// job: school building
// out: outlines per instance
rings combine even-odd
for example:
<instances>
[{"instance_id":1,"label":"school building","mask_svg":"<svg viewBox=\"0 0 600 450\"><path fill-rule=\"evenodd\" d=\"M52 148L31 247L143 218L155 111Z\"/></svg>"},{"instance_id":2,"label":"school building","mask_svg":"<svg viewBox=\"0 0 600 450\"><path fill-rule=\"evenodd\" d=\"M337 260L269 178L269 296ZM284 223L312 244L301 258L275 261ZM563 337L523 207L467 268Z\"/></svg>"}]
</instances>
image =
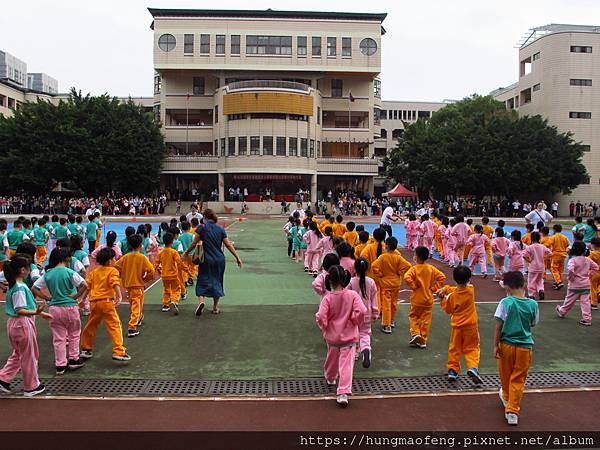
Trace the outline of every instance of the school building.
<instances>
[{"instance_id":1,"label":"school building","mask_svg":"<svg viewBox=\"0 0 600 450\"><path fill-rule=\"evenodd\" d=\"M585 147L583 162L587 169L589 176L587 183L581 185L570 194L557 196L561 215L568 215L568 206L571 201L587 203L600 201L600 80L594 76L600 73L600 26L592 26L552 24L531 29L519 44L517 67L519 81L507 87L498 89L490 93L494 98L505 103L508 109L515 109L521 115L541 115L562 132L571 131L575 140L582 143Z\"/></svg>"}]
</instances>

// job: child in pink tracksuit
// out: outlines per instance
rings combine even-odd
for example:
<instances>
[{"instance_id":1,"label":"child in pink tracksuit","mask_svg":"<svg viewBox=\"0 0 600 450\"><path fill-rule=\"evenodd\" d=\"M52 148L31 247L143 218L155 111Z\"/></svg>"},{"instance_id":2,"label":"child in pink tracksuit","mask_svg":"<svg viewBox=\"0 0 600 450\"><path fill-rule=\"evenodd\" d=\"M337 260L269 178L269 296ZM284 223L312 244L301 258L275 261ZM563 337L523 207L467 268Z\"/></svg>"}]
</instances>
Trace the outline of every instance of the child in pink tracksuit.
<instances>
[{"instance_id":1,"label":"child in pink tracksuit","mask_svg":"<svg viewBox=\"0 0 600 450\"><path fill-rule=\"evenodd\" d=\"M533 299L537 293L539 300L543 300L545 296L544 293L544 286L545 258L551 257L552 253L546 246L540 244L541 236L539 232L531 232L531 245L526 247L523 253L523 257L528 264L528 277L527 282L528 296Z\"/></svg>"},{"instance_id":2,"label":"child in pink tracksuit","mask_svg":"<svg viewBox=\"0 0 600 450\"><path fill-rule=\"evenodd\" d=\"M323 258L322 269L312 283L312 288L315 293L320 296L321 300L328 292L325 281L329 269L334 266L341 264L339 258L335 253L329 253Z\"/></svg>"},{"instance_id":3,"label":"child in pink tracksuit","mask_svg":"<svg viewBox=\"0 0 600 450\"><path fill-rule=\"evenodd\" d=\"M4 264L4 274L9 286L6 296L5 309L8 316L7 329L9 342L13 350L5 365L0 371L0 392L7 393L11 392L10 384L19 372L22 372L25 397L30 397L44 392L45 386L39 382L38 371L38 363L39 353L36 334L35 316L38 315L47 320L53 319L50 314L43 312L44 305L36 306L35 298L23 280L29 276L32 261L24 255L16 255Z\"/></svg>"},{"instance_id":4,"label":"child in pink tracksuit","mask_svg":"<svg viewBox=\"0 0 600 450\"><path fill-rule=\"evenodd\" d=\"M522 243L521 238L521 232L518 230L513 230L511 233L511 241L506 254L509 259L509 271L517 271L522 272L524 271L525 263L523 256L524 251L526 246Z\"/></svg>"},{"instance_id":5,"label":"child in pink tracksuit","mask_svg":"<svg viewBox=\"0 0 600 450\"><path fill-rule=\"evenodd\" d=\"M485 279L487 276L487 269L486 252L485 248L489 240L487 236L483 234L483 226L477 223L474 228L476 232L467 238L466 243L471 247L470 256L471 258L469 266L471 272L474 272L474 268L478 263L480 265L481 273Z\"/></svg>"},{"instance_id":6,"label":"child in pink tracksuit","mask_svg":"<svg viewBox=\"0 0 600 450\"><path fill-rule=\"evenodd\" d=\"M319 245L320 241L323 237L316 222L312 221L309 224L309 230L303 237L304 242L307 244L307 248L305 252L305 257L304 266L309 268L309 273L315 277L318 275L318 271L320 264L321 252L320 254Z\"/></svg>"},{"instance_id":7,"label":"child in pink tracksuit","mask_svg":"<svg viewBox=\"0 0 600 450\"><path fill-rule=\"evenodd\" d=\"M505 270L505 262L507 251L510 245L510 241L504 236L504 232L503 228L499 227L495 229L495 238L492 240L491 247L493 255L494 267L494 281L501 281L503 274Z\"/></svg>"},{"instance_id":8,"label":"child in pink tracksuit","mask_svg":"<svg viewBox=\"0 0 600 450\"><path fill-rule=\"evenodd\" d=\"M323 336L328 346L327 356L324 366L324 375L328 385L334 385L339 378L337 390L337 402L339 406L344 407L348 406L348 396L351 392L354 363L355 347L359 337L359 325L364 322L364 316L367 310L360 296L356 292L344 288L349 281L347 271L339 265L330 268L325 282L330 285L332 291L325 295L316 314L316 322L323 332Z\"/></svg>"},{"instance_id":9,"label":"child in pink tracksuit","mask_svg":"<svg viewBox=\"0 0 600 450\"><path fill-rule=\"evenodd\" d=\"M317 247L317 251L319 251L322 258L324 258L327 254L332 253L334 248L333 237L333 230L331 226L327 226L324 231L324 236L321 238Z\"/></svg>"},{"instance_id":10,"label":"child in pink tracksuit","mask_svg":"<svg viewBox=\"0 0 600 450\"><path fill-rule=\"evenodd\" d=\"M348 288L353 291L359 294L366 308L363 322L359 326L359 350L362 356L362 364L364 368L369 368L372 360L371 349L371 322L376 321L379 315L377 296L377 288L374 280L366 275L369 269L369 262L364 258L360 258L356 260L354 267L356 274L350 281Z\"/></svg>"},{"instance_id":11,"label":"child in pink tracksuit","mask_svg":"<svg viewBox=\"0 0 600 450\"><path fill-rule=\"evenodd\" d=\"M442 244L442 252L441 256L443 262L448 262L447 241L448 241L447 236L447 232L449 224L449 219L443 216L441 225L437 228L440 235Z\"/></svg>"},{"instance_id":12,"label":"child in pink tracksuit","mask_svg":"<svg viewBox=\"0 0 600 450\"><path fill-rule=\"evenodd\" d=\"M578 241L573 243L572 247L569 253L570 258L567 265L568 271L568 286L567 295L562 306L557 306L556 311L559 317L564 318L572 308L576 300L579 299L582 317L578 324L585 326L591 326L592 322L591 307L591 299L590 295L591 285L590 279L600 269L594 261L584 256L586 252L586 246L584 242Z\"/></svg>"},{"instance_id":13,"label":"child in pink tracksuit","mask_svg":"<svg viewBox=\"0 0 600 450\"><path fill-rule=\"evenodd\" d=\"M356 273L354 266L355 261L352 257L354 248L345 242L343 242L335 248L337 254L340 259L339 265L349 272L351 277L355 277Z\"/></svg>"},{"instance_id":14,"label":"child in pink tracksuit","mask_svg":"<svg viewBox=\"0 0 600 450\"><path fill-rule=\"evenodd\" d=\"M418 233L419 223L416 219L416 216L413 214L409 214L408 221L405 226L406 228L407 246L410 250L414 250L417 246L418 240Z\"/></svg>"},{"instance_id":15,"label":"child in pink tracksuit","mask_svg":"<svg viewBox=\"0 0 600 450\"><path fill-rule=\"evenodd\" d=\"M432 249L432 246L436 229L436 225L431 221L428 214L421 215L421 223L419 227L420 234L422 235L422 246L426 247L431 253Z\"/></svg>"},{"instance_id":16,"label":"child in pink tracksuit","mask_svg":"<svg viewBox=\"0 0 600 450\"><path fill-rule=\"evenodd\" d=\"M456 223L452 229L452 234L456 239L455 249L456 257L458 264L462 264L464 260L464 252L466 243L468 238L471 233L470 227L464 222L464 218L461 216L456 216L455 219Z\"/></svg>"},{"instance_id":17,"label":"child in pink tracksuit","mask_svg":"<svg viewBox=\"0 0 600 450\"><path fill-rule=\"evenodd\" d=\"M456 223L454 219L450 219L446 232L446 252L448 261L448 265L453 268L460 263L457 260L456 251L455 253L456 245L456 237L452 233L454 227Z\"/></svg>"}]
</instances>

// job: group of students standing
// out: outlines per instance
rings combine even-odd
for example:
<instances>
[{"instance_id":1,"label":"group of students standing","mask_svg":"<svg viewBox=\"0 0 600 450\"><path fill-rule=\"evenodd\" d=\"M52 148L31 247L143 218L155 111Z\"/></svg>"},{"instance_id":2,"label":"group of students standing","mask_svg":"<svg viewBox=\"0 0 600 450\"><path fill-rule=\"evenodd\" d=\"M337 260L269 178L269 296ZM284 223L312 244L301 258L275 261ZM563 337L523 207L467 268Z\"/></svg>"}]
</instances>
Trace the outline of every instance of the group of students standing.
<instances>
[{"instance_id":1,"label":"group of students standing","mask_svg":"<svg viewBox=\"0 0 600 450\"><path fill-rule=\"evenodd\" d=\"M288 256L299 263L303 262L304 270L315 277L311 287L321 298L316 318L327 346L324 375L328 385L337 385L337 404L347 406L351 389L354 361L362 358L363 367L369 368L373 360L371 345L371 324L381 317L381 331L389 335L396 326L396 314L399 290L403 282L411 290L409 312L410 347L426 349L435 300L439 300L441 309L451 316L451 330L446 368L449 381L456 381L461 369L461 358L465 358L469 378L477 385L483 383L478 370L480 358L480 344L474 286L470 282L474 265L480 263L483 277L487 276L487 262L494 264L494 277L505 292L494 313L495 325L494 355L497 360L501 383L499 394L507 423L517 425L527 374L531 364L534 340L531 329L539 322L539 311L535 295L540 296L546 267L554 266L555 288L561 289L567 247L570 254L567 277L569 285L566 301L556 311L563 318L577 298L584 304L594 284L596 302L598 282L596 259L600 256L600 241L596 236L591 242L591 258L586 257L587 246L575 229L575 244L561 234L562 227L557 223L549 242L540 243L542 236L530 227L523 238L517 229L511 233L511 240L505 239L502 220L491 232L487 217L477 226L459 216L454 218L424 215L418 219L410 214L405 223L408 249L414 255L412 264L402 256L390 225L376 228L371 235L360 225L327 215L319 221L308 211L304 217L297 214L290 217L284 228L288 241ZM452 268L455 285L447 285L444 273L426 261L435 253ZM543 271L541 288L537 283L541 254ZM396 221L401 218L393 213L388 219ZM540 231L547 232L546 227L541 223ZM580 324L588 325L586 315ZM543 256L552 258L547 263Z\"/></svg>"}]
</instances>

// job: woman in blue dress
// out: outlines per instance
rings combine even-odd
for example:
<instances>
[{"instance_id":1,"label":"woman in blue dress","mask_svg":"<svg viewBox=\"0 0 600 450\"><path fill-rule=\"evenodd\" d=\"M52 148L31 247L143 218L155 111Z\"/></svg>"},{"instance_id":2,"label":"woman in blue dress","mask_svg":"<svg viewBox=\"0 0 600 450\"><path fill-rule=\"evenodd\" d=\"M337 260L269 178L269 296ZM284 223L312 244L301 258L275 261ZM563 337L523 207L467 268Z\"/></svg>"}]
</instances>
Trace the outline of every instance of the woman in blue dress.
<instances>
[{"instance_id":1,"label":"woman in blue dress","mask_svg":"<svg viewBox=\"0 0 600 450\"><path fill-rule=\"evenodd\" d=\"M201 315L205 305L205 297L213 297L213 314L219 314L220 310L218 304L221 297L224 296L223 279L225 268L225 257L223 253L223 247L224 245L235 258L237 263L240 268L242 267L242 262L235 249L232 243L227 237L225 230L221 227L217 225L217 217L213 210L207 209L204 213L203 223L196 228L194 239L189 247L183 255L186 256L193 252L198 244L202 245L204 250L204 261L199 267L198 276L196 286L196 293L199 303L195 313L197 316Z\"/></svg>"}]
</instances>

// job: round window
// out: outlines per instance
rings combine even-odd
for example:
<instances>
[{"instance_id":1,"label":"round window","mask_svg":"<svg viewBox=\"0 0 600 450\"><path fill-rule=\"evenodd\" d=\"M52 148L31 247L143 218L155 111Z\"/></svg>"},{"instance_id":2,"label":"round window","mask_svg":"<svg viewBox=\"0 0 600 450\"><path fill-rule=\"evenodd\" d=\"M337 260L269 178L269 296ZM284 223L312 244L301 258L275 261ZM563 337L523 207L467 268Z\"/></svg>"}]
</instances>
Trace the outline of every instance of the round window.
<instances>
[{"instance_id":1,"label":"round window","mask_svg":"<svg viewBox=\"0 0 600 450\"><path fill-rule=\"evenodd\" d=\"M164 34L162 35L161 35L158 41L158 45L160 49L166 52L169 52L175 49L176 45L176 38L171 34Z\"/></svg>"},{"instance_id":2,"label":"round window","mask_svg":"<svg viewBox=\"0 0 600 450\"><path fill-rule=\"evenodd\" d=\"M371 38L364 38L360 43L360 47L361 51L364 55L371 56L375 54L377 50L377 45L376 41Z\"/></svg>"}]
</instances>

